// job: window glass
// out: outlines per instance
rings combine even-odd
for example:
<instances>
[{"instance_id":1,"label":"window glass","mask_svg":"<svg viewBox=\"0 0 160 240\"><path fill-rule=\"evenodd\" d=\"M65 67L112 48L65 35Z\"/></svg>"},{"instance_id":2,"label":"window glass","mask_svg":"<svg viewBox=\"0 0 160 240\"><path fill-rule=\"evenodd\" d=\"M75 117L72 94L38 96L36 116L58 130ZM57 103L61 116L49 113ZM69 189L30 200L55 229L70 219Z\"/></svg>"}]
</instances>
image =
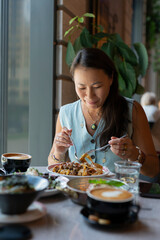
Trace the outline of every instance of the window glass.
<instances>
[{"instance_id":1,"label":"window glass","mask_svg":"<svg viewBox=\"0 0 160 240\"><path fill-rule=\"evenodd\" d=\"M9 25L8 48L8 125L7 148L7 152L28 152L28 141L29 107L29 79L30 67L29 69L30 61L29 57L30 47L30 0L9 0Z\"/></svg>"}]
</instances>

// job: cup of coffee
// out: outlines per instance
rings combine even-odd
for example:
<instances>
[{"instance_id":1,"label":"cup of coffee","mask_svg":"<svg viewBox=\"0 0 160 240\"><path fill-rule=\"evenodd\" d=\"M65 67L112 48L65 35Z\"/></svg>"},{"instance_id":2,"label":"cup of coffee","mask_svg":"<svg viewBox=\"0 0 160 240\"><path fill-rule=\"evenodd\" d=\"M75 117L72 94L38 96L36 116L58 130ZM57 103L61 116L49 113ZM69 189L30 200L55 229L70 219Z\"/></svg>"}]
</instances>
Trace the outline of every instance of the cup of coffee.
<instances>
[{"instance_id":1,"label":"cup of coffee","mask_svg":"<svg viewBox=\"0 0 160 240\"><path fill-rule=\"evenodd\" d=\"M134 195L130 192L126 190L118 188L107 186L105 187L97 187L90 189L88 189L87 194L87 206L93 213L93 211L101 217L104 218L115 221L122 221L129 217L131 213L132 209L136 207L136 210L138 213L139 207L134 204Z\"/></svg>"},{"instance_id":2,"label":"cup of coffee","mask_svg":"<svg viewBox=\"0 0 160 240\"><path fill-rule=\"evenodd\" d=\"M1 162L3 167L7 174L15 172L23 172L27 171L27 170L30 165L32 157L31 155L23 153L5 153L1 155Z\"/></svg>"}]
</instances>

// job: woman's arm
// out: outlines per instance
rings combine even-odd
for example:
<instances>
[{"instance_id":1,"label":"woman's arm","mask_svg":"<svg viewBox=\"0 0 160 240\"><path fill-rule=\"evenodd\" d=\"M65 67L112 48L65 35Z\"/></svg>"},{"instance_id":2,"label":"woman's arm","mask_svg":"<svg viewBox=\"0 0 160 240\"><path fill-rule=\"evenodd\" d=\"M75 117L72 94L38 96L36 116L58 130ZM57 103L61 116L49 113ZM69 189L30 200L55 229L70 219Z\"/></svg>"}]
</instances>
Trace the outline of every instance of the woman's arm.
<instances>
[{"instance_id":1,"label":"woman's arm","mask_svg":"<svg viewBox=\"0 0 160 240\"><path fill-rule=\"evenodd\" d=\"M138 146L145 155L145 160L142 166L141 171L142 174L151 177L155 177L159 172L159 160L156 153L151 134L148 122L145 114L143 109L139 103L135 101L133 107L133 134L132 141L133 139L134 148L132 149L133 155L138 149L134 147L137 146ZM139 151L137 154L138 157L139 153ZM132 156L131 159L129 160L132 160Z\"/></svg>"},{"instance_id":2,"label":"woman's arm","mask_svg":"<svg viewBox=\"0 0 160 240\"><path fill-rule=\"evenodd\" d=\"M132 119L133 131L132 140L128 137L122 138L118 138L113 136L109 142L109 143L111 147L110 148L114 154L118 155L119 157L123 159L127 159L131 161L135 161L139 160L139 161L142 165L141 170L141 174L142 174L149 177L155 177L159 172L159 160L156 153L151 134L147 118L142 107L141 106L138 102L134 101L133 108Z\"/></svg>"},{"instance_id":3,"label":"woman's arm","mask_svg":"<svg viewBox=\"0 0 160 240\"><path fill-rule=\"evenodd\" d=\"M67 160L65 158L65 156L67 151L70 146L72 146L72 143L69 136L71 135L72 130L68 130L66 127L62 128L59 117L59 114L58 116L56 126L56 131L52 147L50 153L48 157L48 165L50 165L59 162Z\"/></svg>"}]
</instances>

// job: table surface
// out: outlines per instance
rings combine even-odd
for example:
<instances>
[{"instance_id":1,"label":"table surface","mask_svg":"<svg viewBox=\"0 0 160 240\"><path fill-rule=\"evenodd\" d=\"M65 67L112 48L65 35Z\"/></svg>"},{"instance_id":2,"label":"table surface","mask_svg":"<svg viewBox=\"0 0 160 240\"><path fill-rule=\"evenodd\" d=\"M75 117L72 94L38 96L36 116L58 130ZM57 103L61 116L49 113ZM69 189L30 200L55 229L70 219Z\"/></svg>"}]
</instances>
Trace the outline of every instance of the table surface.
<instances>
[{"instance_id":1,"label":"table surface","mask_svg":"<svg viewBox=\"0 0 160 240\"><path fill-rule=\"evenodd\" d=\"M124 228L108 230L110 229L95 228L87 223L86 222L83 217L80 213L82 206L74 203L71 200L60 193L59 194L44 198L40 198L38 201L44 204L47 210L47 214L42 218L35 221L28 223L24 223L32 230L32 239L39 240L54 240L52 239L61 240L86 240L90 239L95 240L114 240L129 240L127 239L133 240L137 239L146 240L159 240L160 236L160 199L156 199L146 198L139 197L139 201L142 208L139 213L138 220L133 224L128 225ZM36 167L41 172L45 172L47 168L43 167Z\"/></svg>"}]
</instances>

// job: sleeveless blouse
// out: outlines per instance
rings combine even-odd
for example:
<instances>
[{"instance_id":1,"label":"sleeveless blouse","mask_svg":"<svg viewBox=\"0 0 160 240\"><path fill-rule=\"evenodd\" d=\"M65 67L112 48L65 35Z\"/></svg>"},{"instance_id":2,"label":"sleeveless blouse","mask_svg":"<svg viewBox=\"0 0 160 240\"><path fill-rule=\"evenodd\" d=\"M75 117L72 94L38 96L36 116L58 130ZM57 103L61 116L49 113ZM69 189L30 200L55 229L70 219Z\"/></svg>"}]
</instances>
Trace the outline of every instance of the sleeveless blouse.
<instances>
[{"instance_id":1,"label":"sleeveless blouse","mask_svg":"<svg viewBox=\"0 0 160 240\"><path fill-rule=\"evenodd\" d=\"M103 125L103 120L101 119L95 132L93 136L91 136L88 132L86 128L85 118L84 118L81 106L81 100L77 100L79 101L62 106L59 113L61 126L70 129L72 129L72 138L76 146L78 158L80 158L83 154L89 150L98 148L100 147L98 138L96 142L95 139L97 135L101 130ZM91 155L93 161L102 165L108 167L111 172L115 172L114 169L115 169L114 162L115 162L122 159L116 155L109 149L106 152L102 151L93 152ZM131 139L133 131L132 126L132 112L133 104L134 100L132 99L125 98L128 104L129 110L129 121L127 133ZM68 150L70 160L72 161L76 161L74 157L74 148L72 145Z\"/></svg>"}]
</instances>

